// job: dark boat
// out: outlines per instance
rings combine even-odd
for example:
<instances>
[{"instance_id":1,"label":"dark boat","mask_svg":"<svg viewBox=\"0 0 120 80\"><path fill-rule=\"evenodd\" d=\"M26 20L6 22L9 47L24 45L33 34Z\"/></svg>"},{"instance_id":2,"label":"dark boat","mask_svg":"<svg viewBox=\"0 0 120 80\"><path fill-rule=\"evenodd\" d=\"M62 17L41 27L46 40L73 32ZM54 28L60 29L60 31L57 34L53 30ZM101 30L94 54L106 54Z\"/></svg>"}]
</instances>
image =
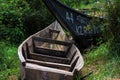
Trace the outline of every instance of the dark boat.
<instances>
[{"instance_id":1,"label":"dark boat","mask_svg":"<svg viewBox=\"0 0 120 80\"><path fill-rule=\"evenodd\" d=\"M76 46L73 43L66 35L58 22L56 21L46 28L36 33L29 37L20 45L18 49L18 53L21 65L21 79L24 80L75 80L77 73L78 72L80 71L84 64L83 58L80 52Z\"/></svg>"},{"instance_id":2,"label":"dark boat","mask_svg":"<svg viewBox=\"0 0 120 80\"><path fill-rule=\"evenodd\" d=\"M63 27L68 30L77 44L79 44L80 49L81 48L86 47L93 42L94 42L95 39L101 36L102 31L101 28L101 24L104 20L101 18L95 17L91 17L85 14L79 12L75 10L70 8L67 6L63 4L58 0L43 0L43 1L46 5L50 11L56 18ZM95 24L92 23L94 22Z\"/></svg>"}]
</instances>

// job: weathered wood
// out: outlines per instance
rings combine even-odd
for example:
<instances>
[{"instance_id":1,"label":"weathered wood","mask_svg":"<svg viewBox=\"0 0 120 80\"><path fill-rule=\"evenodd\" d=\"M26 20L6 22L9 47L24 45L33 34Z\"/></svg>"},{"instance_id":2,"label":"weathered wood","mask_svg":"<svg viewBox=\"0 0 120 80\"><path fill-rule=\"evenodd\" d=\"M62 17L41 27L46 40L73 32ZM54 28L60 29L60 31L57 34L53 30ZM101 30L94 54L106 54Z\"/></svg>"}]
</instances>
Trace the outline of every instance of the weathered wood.
<instances>
[{"instance_id":1,"label":"weathered wood","mask_svg":"<svg viewBox=\"0 0 120 80\"><path fill-rule=\"evenodd\" d=\"M69 52L72 46L71 44L66 51L66 55L65 55L66 57Z\"/></svg>"},{"instance_id":2,"label":"weathered wood","mask_svg":"<svg viewBox=\"0 0 120 80\"><path fill-rule=\"evenodd\" d=\"M55 22L43 30L38 32L34 34L28 38L20 45L18 49L18 53L21 64L21 79L23 80L27 79L25 80L72 80L76 79L74 77L76 76L75 71L80 71L80 70L83 66L84 62L79 50L77 48L66 36L64 32L59 24L60 23ZM45 51L50 52L49 51L57 52L57 51L62 53L65 52L66 57L54 56L41 54L39 53L43 52ZM39 49L37 48L44 50L44 51L39 51L35 53L35 49ZM37 39L33 39L33 37L37 37ZM50 35L50 31L52 33L52 35ZM49 30L51 29L54 31L51 31ZM57 31L61 31L59 32L57 34ZM79 57L78 60L77 59L76 61L77 57ZM38 47L39 46L41 47Z\"/></svg>"},{"instance_id":3,"label":"weathered wood","mask_svg":"<svg viewBox=\"0 0 120 80\"><path fill-rule=\"evenodd\" d=\"M68 64L67 62L68 65L66 65L55 63L48 62L47 60L45 61L40 61L41 62L53 64L62 66L60 65L65 66L67 66L71 64L73 59L76 55L76 52L78 51L75 51L72 56L72 57L65 58L55 57L51 56L53 57L49 56L47 56L47 58L50 58L48 57L56 59L57 61L57 59L64 60L69 60ZM46 56L47 55L41 55L42 57L46 57ZM26 59L29 60L33 60L35 59ZM37 54L38 53L31 53L33 54ZM36 61L39 62L38 60L34 60ZM38 56L40 55L37 55L37 57Z\"/></svg>"},{"instance_id":4,"label":"weathered wood","mask_svg":"<svg viewBox=\"0 0 120 80\"><path fill-rule=\"evenodd\" d=\"M73 54L68 64L72 64L71 63L77 52L77 49Z\"/></svg>"},{"instance_id":5,"label":"weathered wood","mask_svg":"<svg viewBox=\"0 0 120 80\"><path fill-rule=\"evenodd\" d=\"M54 68L60 69L72 72L75 67L75 65L76 65L79 58L80 57L77 57L72 64L73 65L67 66L69 65L60 65L48 62L39 61L32 59L34 60L30 59L27 59L26 62L31 63L37 64L41 66L44 66Z\"/></svg>"},{"instance_id":6,"label":"weathered wood","mask_svg":"<svg viewBox=\"0 0 120 80\"><path fill-rule=\"evenodd\" d=\"M50 33L52 32L53 33L60 33L60 31L52 29L49 29Z\"/></svg>"},{"instance_id":7,"label":"weathered wood","mask_svg":"<svg viewBox=\"0 0 120 80\"><path fill-rule=\"evenodd\" d=\"M72 58L70 57L66 58L62 57L57 57L49 55L46 55L38 53L34 53L30 52L28 47L28 43L26 43L27 54L25 54L29 56L26 56L28 60L29 59L33 59L43 61L41 60L46 61L50 62L48 61L53 62L65 64L71 64L72 61L76 53L77 52L73 53ZM40 52L41 52L41 51L40 50Z\"/></svg>"},{"instance_id":8,"label":"weathered wood","mask_svg":"<svg viewBox=\"0 0 120 80\"><path fill-rule=\"evenodd\" d=\"M77 57L74 62L73 62L69 71L73 71L75 67L75 65L76 65L79 58L80 57Z\"/></svg>"},{"instance_id":9,"label":"weathered wood","mask_svg":"<svg viewBox=\"0 0 120 80\"><path fill-rule=\"evenodd\" d=\"M72 44L73 43L63 41L53 40L45 38L37 37L33 37L33 40L36 41L46 42L49 43L62 45L67 46L71 46Z\"/></svg>"},{"instance_id":10,"label":"weathered wood","mask_svg":"<svg viewBox=\"0 0 120 80\"><path fill-rule=\"evenodd\" d=\"M64 70L69 71L71 66L61 65L56 64L48 62L40 61L28 59L25 61L28 63L32 63L37 64L43 66L54 68L60 69Z\"/></svg>"},{"instance_id":11,"label":"weathered wood","mask_svg":"<svg viewBox=\"0 0 120 80\"><path fill-rule=\"evenodd\" d=\"M30 58L30 54L29 56L30 51L28 45L27 41L25 44L26 44L26 57L29 58Z\"/></svg>"},{"instance_id":12,"label":"weathered wood","mask_svg":"<svg viewBox=\"0 0 120 80\"><path fill-rule=\"evenodd\" d=\"M33 39L32 37L32 42L33 52L35 52L35 44Z\"/></svg>"},{"instance_id":13,"label":"weathered wood","mask_svg":"<svg viewBox=\"0 0 120 80\"><path fill-rule=\"evenodd\" d=\"M23 47L22 48L22 49L23 56L26 60L27 56Z\"/></svg>"},{"instance_id":14,"label":"weathered wood","mask_svg":"<svg viewBox=\"0 0 120 80\"><path fill-rule=\"evenodd\" d=\"M32 67L38 67L36 65L32 65L32 67L30 67L31 65L30 64L27 64L27 66L25 70L26 70L26 80L76 80L73 78L73 76L69 75L63 74L66 73L66 72L69 73L70 72L64 71L64 70L58 70L56 71L56 69L53 68L53 69L52 68L49 68L47 70L51 70L51 71L45 71L46 69L45 67L43 67L42 66L40 68L37 68L37 69L36 68L32 68ZM51 70L52 69L52 70ZM53 72L52 72L53 71Z\"/></svg>"},{"instance_id":15,"label":"weathered wood","mask_svg":"<svg viewBox=\"0 0 120 80\"><path fill-rule=\"evenodd\" d=\"M27 52L26 55L27 59L33 59L42 61L46 61L51 62L60 63L67 64L69 62L70 58L56 57L54 56L44 55L44 52L43 54L37 53L36 53L32 52L34 53L30 52L28 45L28 43L26 43L26 48Z\"/></svg>"},{"instance_id":16,"label":"weathered wood","mask_svg":"<svg viewBox=\"0 0 120 80\"><path fill-rule=\"evenodd\" d=\"M47 55L51 56L62 57L66 57L67 53L65 51L61 51L49 49L45 48L41 48L38 46L36 46L35 49L35 53Z\"/></svg>"},{"instance_id":17,"label":"weathered wood","mask_svg":"<svg viewBox=\"0 0 120 80\"><path fill-rule=\"evenodd\" d=\"M43 61L51 62L58 63L66 64L70 61L68 60L70 59L66 58L57 57L46 55L34 53L31 52L29 55L30 57L28 58L41 61Z\"/></svg>"}]
</instances>

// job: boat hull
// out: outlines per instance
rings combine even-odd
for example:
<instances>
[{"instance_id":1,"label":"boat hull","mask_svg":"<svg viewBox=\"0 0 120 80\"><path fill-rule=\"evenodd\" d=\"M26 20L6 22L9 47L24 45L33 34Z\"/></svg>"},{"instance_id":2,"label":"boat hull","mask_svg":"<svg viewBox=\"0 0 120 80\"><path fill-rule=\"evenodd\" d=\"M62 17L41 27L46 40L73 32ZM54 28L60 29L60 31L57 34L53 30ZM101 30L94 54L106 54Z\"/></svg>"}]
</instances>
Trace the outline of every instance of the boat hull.
<instances>
[{"instance_id":1,"label":"boat hull","mask_svg":"<svg viewBox=\"0 0 120 80\"><path fill-rule=\"evenodd\" d=\"M73 43L73 41L68 38L58 22L56 21L49 26L43 30L36 33L27 38L19 47L18 50L18 55L20 60L21 66L21 79L24 80L60 80L75 80L75 76L76 77L78 72L80 71L84 64L84 61L82 56L79 50ZM54 33L51 33L51 29L52 31ZM40 50L35 50L38 49ZM56 52L58 53L55 53Z\"/></svg>"}]
</instances>

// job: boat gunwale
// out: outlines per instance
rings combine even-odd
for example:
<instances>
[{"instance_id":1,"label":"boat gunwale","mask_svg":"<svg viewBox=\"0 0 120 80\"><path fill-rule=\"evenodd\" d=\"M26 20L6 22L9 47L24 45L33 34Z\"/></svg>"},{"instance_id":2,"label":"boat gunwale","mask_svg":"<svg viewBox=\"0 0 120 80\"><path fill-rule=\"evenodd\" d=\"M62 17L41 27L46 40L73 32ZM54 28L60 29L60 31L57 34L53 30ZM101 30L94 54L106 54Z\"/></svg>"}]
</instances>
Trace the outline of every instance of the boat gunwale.
<instances>
[{"instance_id":1,"label":"boat gunwale","mask_svg":"<svg viewBox=\"0 0 120 80\"><path fill-rule=\"evenodd\" d=\"M20 44L19 48L18 48L18 55L19 55L20 62L22 63L23 66L25 66L25 68L31 68L32 69L32 67L29 66L28 63L27 64L25 58L23 57L23 53L22 53L22 46L31 38L34 36L47 29L50 27L50 25L42 30L37 32L38 32L30 36L25 41L22 42L22 44ZM78 49L73 43L74 48L77 50L77 54L80 56L80 60L82 60L82 61L79 62L82 62L81 65L78 65L78 66L75 65L75 67L74 70L71 72L68 71L67 73L66 71L64 72L64 70L60 70L60 69L55 69L56 71L55 72L58 72L59 73L59 70L61 71L63 71L63 74L67 74L67 75L73 75L73 73L75 70L78 70L79 71L83 66L84 64L83 58L79 50ZM36 69L38 69L39 71L40 67L44 67L44 66L36 65L35 63L34 66L36 66ZM59 65L70 66L70 65L66 65L66 64L59 64ZM47 69L49 68L50 69L49 67L45 67ZM59 63L56 63L56 65ZM54 69L54 68L51 68L51 69ZM78 61L79 61L79 60ZM50 62L51 63L51 62ZM77 62L78 63L78 62ZM31 64L31 63L30 63ZM54 63L55 64L55 63ZM23 64L24 64L24 65ZM33 68L34 69L34 68ZM54 72L54 71L53 72Z\"/></svg>"}]
</instances>

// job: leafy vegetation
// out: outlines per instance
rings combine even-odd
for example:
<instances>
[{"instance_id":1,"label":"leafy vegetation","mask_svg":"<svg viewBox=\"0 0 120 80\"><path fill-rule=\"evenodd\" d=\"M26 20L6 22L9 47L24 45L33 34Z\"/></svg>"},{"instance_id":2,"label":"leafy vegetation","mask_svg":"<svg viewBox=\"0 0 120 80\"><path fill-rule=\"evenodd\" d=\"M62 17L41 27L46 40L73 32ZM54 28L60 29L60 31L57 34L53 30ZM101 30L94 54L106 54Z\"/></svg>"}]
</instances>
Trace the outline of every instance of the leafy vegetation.
<instances>
[{"instance_id":1,"label":"leafy vegetation","mask_svg":"<svg viewBox=\"0 0 120 80\"><path fill-rule=\"evenodd\" d=\"M37 0L34 1L30 0L20 0L22 1L18 0L0 0L0 8L1 6L0 11L0 38L3 39L7 40L13 43L21 43L25 38L34 33L42 29L52 22L53 21L53 17L51 15L47 10L45 6L42 2L43 1Z\"/></svg>"},{"instance_id":2,"label":"leafy vegetation","mask_svg":"<svg viewBox=\"0 0 120 80\"><path fill-rule=\"evenodd\" d=\"M71 0L61 0L63 3L74 9L84 13L91 16L104 17L106 17L104 16L108 13L107 12L105 8L106 4L106 0L73 0L75 1Z\"/></svg>"},{"instance_id":3,"label":"leafy vegetation","mask_svg":"<svg viewBox=\"0 0 120 80\"><path fill-rule=\"evenodd\" d=\"M42 1L43 0L27 0L25 1L29 4L29 8L30 8L28 12L24 13L24 27L26 31L25 30L25 35L28 36L34 33L35 33L40 30L44 28L50 24L54 21L54 18L50 13Z\"/></svg>"},{"instance_id":4,"label":"leafy vegetation","mask_svg":"<svg viewBox=\"0 0 120 80\"><path fill-rule=\"evenodd\" d=\"M108 12L108 19L106 23L107 25L106 24L106 29L104 35L107 40L107 42L103 44L102 44L99 46L94 47L84 55L85 60L86 64L85 62L85 67L83 69L83 75L85 72L88 73L88 71L93 71L93 74L85 79L90 80L112 80L116 79L116 80L120 78L120 67L119 69L120 63L120 35L119 37L120 31L119 32L120 28L120 25L119 27L120 23L119 19L120 17L120 13L118 11L120 10L119 6L120 8L120 1L118 0L110 1L108 0L108 2L106 2L106 8Z\"/></svg>"},{"instance_id":5,"label":"leafy vegetation","mask_svg":"<svg viewBox=\"0 0 120 80\"><path fill-rule=\"evenodd\" d=\"M54 18L49 12L45 6L42 2L42 0L0 0L0 47L0 80L16 80L20 77L19 61L17 53L17 50L18 44L22 42L25 38L34 33L42 29L52 22ZM92 9L96 11L99 10L102 12L102 10L106 10L108 14L107 15L108 19L105 24L106 26L107 24L106 29L104 32L105 37L103 37L107 39L107 42L104 43L99 46L94 46L90 48L92 49L87 49L87 52L83 55L85 60L85 65L83 69L82 70L83 75L92 71L93 71L93 74L87 77L86 80L106 80L120 78L120 67L119 69L120 63L120 15L120 1L118 0L113 0L115 1L110 0L104 1L106 0L60 0L63 2L73 8L78 10L83 9ZM78 76L78 80L80 79L80 76Z\"/></svg>"},{"instance_id":6,"label":"leafy vegetation","mask_svg":"<svg viewBox=\"0 0 120 80\"><path fill-rule=\"evenodd\" d=\"M85 65L83 69L82 68L83 75L92 71L93 73L85 79L88 80L111 80L120 78L120 67L119 69L120 63L120 56L118 55L112 55L110 51L109 53L109 47L110 43L108 42L103 44L102 43L99 47L95 47L91 49L90 50L90 51L85 54L84 55Z\"/></svg>"},{"instance_id":7,"label":"leafy vegetation","mask_svg":"<svg viewBox=\"0 0 120 80\"><path fill-rule=\"evenodd\" d=\"M24 31L23 33L24 29L22 19L23 13L25 12L24 8L26 8L26 10L29 9L25 6L23 5L25 4L17 5L22 2L18 0L8 0L10 1L4 0L0 0L0 4L1 2L0 7L1 7L0 12L0 38L3 39L10 40L8 41L19 43L17 42L22 41L23 38L24 40ZM25 7L20 7L23 6Z\"/></svg>"},{"instance_id":8,"label":"leafy vegetation","mask_svg":"<svg viewBox=\"0 0 120 80\"><path fill-rule=\"evenodd\" d=\"M0 51L0 80L11 80L10 78L12 78L12 80L13 80L17 80L20 75L19 62L18 56L17 53L17 46L9 43L10 42L6 42L2 41L0 43L0 48L1 46Z\"/></svg>"},{"instance_id":9,"label":"leafy vegetation","mask_svg":"<svg viewBox=\"0 0 120 80\"><path fill-rule=\"evenodd\" d=\"M103 7L104 7L105 0L73 0L75 1L71 0L60 0L63 2L67 5L75 9L90 9L94 8L101 9Z\"/></svg>"},{"instance_id":10,"label":"leafy vegetation","mask_svg":"<svg viewBox=\"0 0 120 80\"><path fill-rule=\"evenodd\" d=\"M119 6L120 8L120 1L118 0L116 0L112 2L109 1L108 4L107 9L108 7L108 23L107 21L108 24L106 30L107 34L106 32L106 38L109 39L107 40L111 42L110 47L110 52L112 52L114 54L119 54L120 56L120 11L119 13L120 9ZM109 33L109 37L108 35Z\"/></svg>"}]
</instances>

